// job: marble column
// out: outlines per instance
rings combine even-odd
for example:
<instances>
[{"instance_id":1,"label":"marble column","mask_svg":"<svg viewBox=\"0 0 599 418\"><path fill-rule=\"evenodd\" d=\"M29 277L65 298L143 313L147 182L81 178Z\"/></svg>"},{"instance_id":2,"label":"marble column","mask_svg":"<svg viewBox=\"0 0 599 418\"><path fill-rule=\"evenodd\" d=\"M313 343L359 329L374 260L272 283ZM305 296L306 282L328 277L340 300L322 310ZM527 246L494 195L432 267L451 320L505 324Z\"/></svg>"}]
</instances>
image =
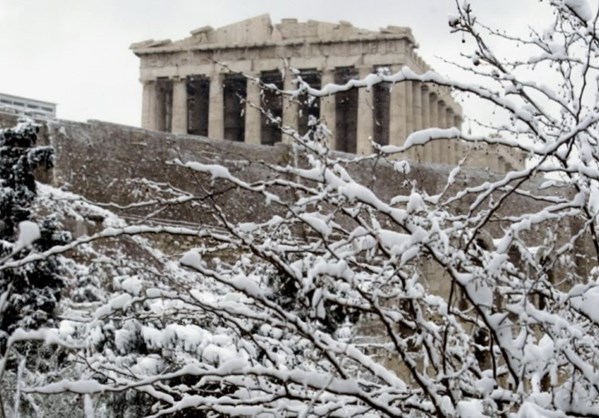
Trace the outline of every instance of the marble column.
<instances>
[{"instance_id":1,"label":"marble column","mask_svg":"<svg viewBox=\"0 0 599 418\"><path fill-rule=\"evenodd\" d=\"M449 142L446 138L441 140L437 141L439 149L439 156L438 163L446 164L450 163L448 151L449 151ZM446 114L446 107L444 99L439 99L437 103L437 109L438 127L444 129L447 127Z\"/></svg>"},{"instance_id":2,"label":"marble column","mask_svg":"<svg viewBox=\"0 0 599 418\"><path fill-rule=\"evenodd\" d=\"M390 141L390 145L395 145L400 146L404 144L407 137L407 128L406 124L407 120L406 103L406 82L401 82L393 85L390 94ZM391 71L396 72L400 70L400 66L394 66Z\"/></svg>"},{"instance_id":3,"label":"marble column","mask_svg":"<svg viewBox=\"0 0 599 418\"><path fill-rule=\"evenodd\" d=\"M442 129L447 128L446 115L446 106L444 100L440 99L437 102L437 113L438 123L437 127L442 128Z\"/></svg>"},{"instance_id":4,"label":"marble column","mask_svg":"<svg viewBox=\"0 0 599 418\"><path fill-rule=\"evenodd\" d=\"M430 121L431 127L437 128L439 127L438 108L438 96L436 92L431 91L431 94L429 95L430 111ZM438 164L441 162L441 148L439 142L435 140L431 142L432 158L431 162Z\"/></svg>"},{"instance_id":5,"label":"marble column","mask_svg":"<svg viewBox=\"0 0 599 418\"><path fill-rule=\"evenodd\" d=\"M156 128L156 84L154 80L143 81L142 114L141 127L145 129L155 130Z\"/></svg>"},{"instance_id":6,"label":"marble column","mask_svg":"<svg viewBox=\"0 0 599 418\"><path fill-rule=\"evenodd\" d=\"M224 139L224 112L223 89L223 79L221 74L216 71L210 76L210 90L209 94L210 98L208 132L208 137L215 139Z\"/></svg>"},{"instance_id":7,"label":"marble column","mask_svg":"<svg viewBox=\"0 0 599 418\"><path fill-rule=\"evenodd\" d=\"M423 83L421 90L422 104L422 128L427 129L432 126L430 117L431 115L430 97L431 93L430 86ZM428 144L423 147L423 153L424 155L423 160L426 162L433 162L433 144Z\"/></svg>"},{"instance_id":8,"label":"marble column","mask_svg":"<svg viewBox=\"0 0 599 418\"><path fill-rule=\"evenodd\" d=\"M418 131L423 129L423 118L422 95L422 84L419 82L413 82L413 93L412 91L413 101L412 111L413 117L413 127L414 131ZM422 161L424 156L423 149L422 147L416 147L414 151L414 156L417 161Z\"/></svg>"},{"instance_id":9,"label":"marble column","mask_svg":"<svg viewBox=\"0 0 599 418\"><path fill-rule=\"evenodd\" d=\"M173 78L173 92L172 115L172 119L171 132L177 134L187 134L187 99L186 78L182 77Z\"/></svg>"},{"instance_id":10,"label":"marble column","mask_svg":"<svg viewBox=\"0 0 599 418\"><path fill-rule=\"evenodd\" d=\"M456 164L465 156L467 150L467 146L464 142L460 141L454 141L455 149L454 153ZM452 112L453 115L451 121L453 126L457 128L461 131L461 117Z\"/></svg>"},{"instance_id":11,"label":"marble column","mask_svg":"<svg viewBox=\"0 0 599 418\"><path fill-rule=\"evenodd\" d=\"M453 123L455 127L459 129L461 132L462 128L462 119L460 115L454 115Z\"/></svg>"},{"instance_id":12,"label":"marble column","mask_svg":"<svg viewBox=\"0 0 599 418\"><path fill-rule=\"evenodd\" d=\"M358 110L357 133L357 155L364 155L371 154L373 150L371 141L372 140L374 124L373 115L373 95L371 89L361 88L358 92ZM372 67L363 67L359 69L359 78L362 79L372 73Z\"/></svg>"},{"instance_id":13,"label":"marble column","mask_svg":"<svg viewBox=\"0 0 599 418\"><path fill-rule=\"evenodd\" d=\"M413 106L414 108L413 99L413 81L405 81L405 98L406 120L406 139L414 130ZM407 153L406 157L412 161L415 157L415 150L411 148Z\"/></svg>"},{"instance_id":14,"label":"marble column","mask_svg":"<svg viewBox=\"0 0 599 418\"><path fill-rule=\"evenodd\" d=\"M332 134L329 139L329 145L332 150L336 149L335 136L334 132L335 128L335 95L329 95L331 96L322 97L320 101L321 112L320 115L321 120ZM334 84L334 70L324 68L322 71L321 76L321 84L323 88L328 84Z\"/></svg>"},{"instance_id":15,"label":"marble column","mask_svg":"<svg viewBox=\"0 0 599 418\"><path fill-rule=\"evenodd\" d=\"M438 112L438 97L436 92L432 90L429 96L429 107L430 123L430 127L434 127L435 128L439 127Z\"/></svg>"},{"instance_id":16,"label":"marble column","mask_svg":"<svg viewBox=\"0 0 599 418\"><path fill-rule=\"evenodd\" d=\"M448 163L452 165L456 165L458 163L457 148L459 140L454 138L449 140L449 144L448 149L449 152ZM446 128L452 128L454 119L453 117L454 113L450 107L446 107Z\"/></svg>"},{"instance_id":17,"label":"marble column","mask_svg":"<svg viewBox=\"0 0 599 418\"><path fill-rule=\"evenodd\" d=\"M253 80L247 79L247 85L245 107L245 143L261 144L261 112L259 108L262 104L261 101L261 89L259 83ZM259 78L259 75L252 75L256 78Z\"/></svg>"},{"instance_id":18,"label":"marble column","mask_svg":"<svg viewBox=\"0 0 599 418\"><path fill-rule=\"evenodd\" d=\"M454 114L453 110L449 107L446 107L446 126L447 128L451 128L454 127Z\"/></svg>"},{"instance_id":19,"label":"marble column","mask_svg":"<svg viewBox=\"0 0 599 418\"><path fill-rule=\"evenodd\" d=\"M298 102L291 100L290 96L283 96L283 111L282 122L284 127L288 127L297 130L298 128ZM297 89L297 85L294 82L294 76L292 72L289 68L286 68L284 74L283 86L286 91ZM282 139L283 143L292 143L292 137L283 134L283 138Z\"/></svg>"}]
</instances>

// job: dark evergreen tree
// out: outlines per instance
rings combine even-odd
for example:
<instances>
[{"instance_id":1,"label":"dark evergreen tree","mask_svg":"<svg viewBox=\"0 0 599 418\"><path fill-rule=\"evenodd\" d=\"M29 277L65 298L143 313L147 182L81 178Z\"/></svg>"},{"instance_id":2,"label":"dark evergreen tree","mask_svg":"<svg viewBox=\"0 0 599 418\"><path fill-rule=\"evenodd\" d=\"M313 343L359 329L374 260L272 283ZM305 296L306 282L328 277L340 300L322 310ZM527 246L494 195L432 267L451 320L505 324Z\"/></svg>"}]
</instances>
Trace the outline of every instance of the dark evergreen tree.
<instances>
[{"instance_id":1,"label":"dark evergreen tree","mask_svg":"<svg viewBox=\"0 0 599 418\"><path fill-rule=\"evenodd\" d=\"M0 258L4 259L15 251L14 242L18 239L18 224L32 218L32 206L36 197L36 187L34 171L38 166L51 167L53 152L51 147L36 147L39 127L32 123L21 123L17 127L0 131ZM0 292L3 293L10 288L7 304L0 317L0 329L5 337L18 327L33 329L51 324L53 312L60 298L61 291L64 285L56 258L50 258L13 269L8 269L0 272ZM44 251L58 244L65 243L69 238L67 233L59 231L56 219L49 217L38 222L41 237L33 243L32 248L25 248L12 255L14 259L22 258L31 251Z\"/></svg>"}]
</instances>

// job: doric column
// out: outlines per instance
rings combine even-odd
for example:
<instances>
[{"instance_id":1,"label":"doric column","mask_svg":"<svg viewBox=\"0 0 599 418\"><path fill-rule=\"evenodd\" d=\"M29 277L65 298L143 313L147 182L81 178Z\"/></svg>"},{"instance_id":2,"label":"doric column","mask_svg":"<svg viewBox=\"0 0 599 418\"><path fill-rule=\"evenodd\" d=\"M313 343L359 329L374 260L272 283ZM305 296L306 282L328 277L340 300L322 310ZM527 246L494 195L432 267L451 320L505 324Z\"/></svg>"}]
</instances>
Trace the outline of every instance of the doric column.
<instances>
[{"instance_id":1,"label":"doric column","mask_svg":"<svg viewBox=\"0 0 599 418\"><path fill-rule=\"evenodd\" d=\"M253 80L247 79L247 93L245 105L245 143L261 144L261 112L258 108L262 105L261 100L261 91L259 83ZM259 78L259 75L254 75L255 78Z\"/></svg>"},{"instance_id":2,"label":"doric column","mask_svg":"<svg viewBox=\"0 0 599 418\"><path fill-rule=\"evenodd\" d=\"M413 94L412 92L413 100L412 112L413 116L413 128L415 132L424 128L423 123L423 114L422 93L423 85L419 82L413 82Z\"/></svg>"},{"instance_id":3,"label":"doric column","mask_svg":"<svg viewBox=\"0 0 599 418\"><path fill-rule=\"evenodd\" d=\"M440 99L437 102L437 109L438 127L441 128L447 128L446 117L446 106L444 100Z\"/></svg>"},{"instance_id":4,"label":"doric column","mask_svg":"<svg viewBox=\"0 0 599 418\"><path fill-rule=\"evenodd\" d=\"M321 120L333 134L330 138L330 149L336 149L334 130L335 130L335 99L334 94L326 97L322 97L320 101L321 111L320 116ZM334 70L326 68L322 70L321 79L323 89L328 84L334 84Z\"/></svg>"},{"instance_id":5,"label":"doric column","mask_svg":"<svg viewBox=\"0 0 599 418\"><path fill-rule=\"evenodd\" d=\"M187 102L186 79L178 77L173 80L173 93L172 116L172 125L171 132L177 134L187 134Z\"/></svg>"},{"instance_id":6,"label":"doric column","mask_svg":"<svg viewBox=\"0 0 599 418\"><path fill-rule=\"evenodd\" d=\"M405 101L406 117L406 138L415 131L414 124L413 109L414 105L413 94L413 81L405 81L406 89ZM408 151L407 158L411 159L411 160L415 159L415 149L410 149L412 150Z\"/></svg>"},{"instance_id":7,"label":"doric column","mask_svg":"<svg viewBox=\"0 0 599 418\"><path fill-rule=\"evenodd\" d=\"M282 120L283 126L286 126L296 130L298 129L298 105L296 101L292 101L289 96L283 96L283 115ZM288 68L283 72L285 73L283 82L284 84L284 90L289 91L298 87L293 83L294 79L292 71ZM290 143L291 139L289 136L283 135L282 141L285 143Z\"/></svg>"},{"instance_id":8,"label":"doric column","mask_svg":"<svg viewBox=\"0 0 599 418\"><path fill-rule=\"evenodd\" d=\"M430 110L430 95L431 93L429 85L423 84L421 87L422 118L422 129L427 129L431 127ZM423 149L423 160L426 162L433 162L433 146L430 144L426 144Z\"/></svg>"},{"instance_id":9,"label":"doric column","mask_svg":"<svg viewBox=\"0 0 599 418\"><path fill-rule=\"evenodd\" d=\"M431 92L429 97L430 109L430 121L431 127L439 128L438 107L438 96L436 92ZM432 162L438 164L441 160L441 147L438 141L432 141L431 145L432 153Z\"/></svg>"},{"instance_id":10,"label":"doric column","mask_svg":"<svg viewBox=\"0 0 599 418\"><path fill-rule=\"evenodd\" d=\"M454 127L454 112L449 103L446 107L446 125L449 129L450 128Z\"/></svg>"},{"instance_id":11,"label":"doric column","mask_svg":"<svg viewBox=\"0 0 599 418\"><path fill-rule=\"evenodd\" d=\"M366 155L372 153L372 146L371 142L373 134L373 95L371 89L361 88L358 93L358 106L357 141L357 155ZM372 73L372 67L364 67L359 69L359 78L362 79Z\"/></svg>"},{"instance_id":12,"label":"doric column","mask_svg":"<svg viewBox=\"0 0 599 418\"><path fill-rule=\"evenodd\" d=\"M457 150L458 148L458 139L450 139L449 141L448 152L449 150L448 163L451 165L457 165L459 158ZM454 112L450 107L446 107L446 127L449 128L453 127L454 117L453 118Z\"/></svg>"},{"instance_id":13,"label":"doric column","mask_svg":"<svg viewBox=\"0 0 599 418\"><path fill-rule=\"evenodd\" d=\"M406 124L407 120L406 103L406 82L400 82L393 85L390 94L390 144L399 146L404 144L407 137L407 128ZM400 67L391 68L394 72L399 71Z\"/></svg>"},{"instance_id":14,"label":"doric column","mask_svg":"<svg viewBox=\"0 0 599 418\"><path fill-rule=\"evenodd\" d=\"M210 98L208 130L208 137L215 139L224 139L224 121L223 82L222 75L215 70L210 77L210 90L209 94Z\"/></svg>"},{"instance_id":15,"label":"doric column","mask_svg":"<svg viewBox=\"0 0 599 418\"><path fill-rule=\"evenodd\" d=\"M460 130L462 130L462 125L463 121L461 116L459 115L454 115L454 126L456 127Z\"/></svg>"},{"instance_id":16,"label":"doric column","mask_svg":"<svg viewBox=\"0 0 599 418\"><path fill-rule=\"evenodd\" d=\"M449 153L449 140L443 139L438 141L439 153L439 158L438 162L444 164L450 164ZM447 128L446 111L446 105L444 99L439 99L437 103L437 107L438 127L443 129Z\"/></svg>"},{"instance_id":17,"label":"doric column","mask_svg":"<svg viewBox=\"0 0 599 418\"><path fill-rule=\"evenodd\" d=\"M430 114L430 89L428 85L422 83L421 90L421 94L422 116L422 129L426 129L431 127Z\"/></svg>"},{"instance_id":18,"label":"doric column","mask_svg":"<svg viewBox=\"0 0 599 418\"><path fill-rule=\"evenodd\" d=\"M413 89L412 90L413 104L412 108L413 122L413 130L416 131L423 129L423 119L422 96L422 84L419 82L413 82L412 85ZM424 156L422 147L417 147L414 151L414 156L417 161L422 161Z\"/></svg>"},{"instance_id":19,"label":"doric column","mask_svg":"<svg viewBox=\"0 0 599 418\"><path fill-rule=\"evenodd\" d=\"M141 128L147 129L154 130L156 125L156 84L154 80L144 81L143 84L142 109L142 113Z\"/></svg>"},{"instance_id":20,"label":"doric column","mask_svg":"<svg viewBox=\"0 0 599 418\"><path fill-rule=\"evenodd\" d=\"M464 143L460 141L455 143L455 149L456 161L458 161L464 157L468 148L465 143ZM462 118L454 113L452 121L452 125L459 129L461 132L462 128Z\"/></svg>"},{"instance_id":21,"label":"doric column","mask_svg":"<svg viewBox=\"0 0 599 418\"><path fill-rule=\"evenodd\" d=\"M405 81L406 89L405 101L406 115L406 135L408 136L416 130L414 124L414 104L413 91L414 87L413 87L415 83L411 81Z\"/></svg>"},{"instance_id":22,"label":"doric column","mask_svg":"<svg viewBox=\"0 0 599 418\"><path fill-rule=\"evenodd\" d=\"M431 90L431 92L429 96L429 103L430 127L439 127L438 112L438 98L437 93Z\"/></svg>"},{"instance_id":23,"label":"doric column","mask_svg":"<svg viewBox=\"0 0 599 418\"><path fill-rule=\"evenodd\" d=\"M454 127L454 113L450 106L445 108L446 114L446 126L447 128L451 128Z\"/></svg>"}]
</instances>

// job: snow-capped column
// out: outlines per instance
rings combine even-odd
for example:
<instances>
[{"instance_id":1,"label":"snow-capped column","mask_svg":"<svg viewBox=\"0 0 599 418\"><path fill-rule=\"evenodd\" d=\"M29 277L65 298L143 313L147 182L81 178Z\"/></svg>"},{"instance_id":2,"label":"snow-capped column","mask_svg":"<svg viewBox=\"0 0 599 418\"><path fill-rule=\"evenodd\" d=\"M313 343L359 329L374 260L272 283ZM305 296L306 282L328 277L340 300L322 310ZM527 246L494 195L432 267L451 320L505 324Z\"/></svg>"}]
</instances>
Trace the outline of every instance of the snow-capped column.
<instances>
[{"instance_id":1,"label":"snow-capped column","mask_svg":"<svg viewBox=\"0 0 599 418\"><path fill-rule=\"evenodd\" d=\"M210 78L210 90L209 94L210 98L208 130L208 137L215 139L224 139L224 113L223 90L223 84L222 75L215 71Z\"/></svg>"},{"instance_id":2,"label":"snow-capped column","mask_svg":"<svg viewBox=\"0 0 599 418\"><path fill-rule=\"evenodd\" d=\"M156 84L154 80L148 80L143 82L142 110L142 119L141 124L142 128L155 130L156 124Z\"/></svg>"},{"instance_id":3,"label":"snow-capped column","mask_svg":"<svg viewBox=\"0 0 599 418\"><path fill-rule=\"evenodd\" d=\"M330 145L332 149L336 149L334 130L335 130L335 99L334 94L326 97L322 97L320 101L321 110L320 119L325 123L328 128L333 134L329 141L331 141ZM328 69L322 69L321 81L322 87L325 88L327 84L334 84L334 70Z\"/></svg>"},{"instance_id":4,"label":"snow-capped column","mask_svg":"<svg viewBox=\"0 0 599 418\"><path fill-rule=\"evenodd\" d=\"M358 93L358 110L357 133L357 155L366 155L372 153L372 146L371 141L373 133L373 95L371 89L361 88ZM362 79L372 73L372 67L364 67L359 69L359 78Z\"/></svg>"},{"instance_id":5,"label":"snow-capped column","mask_svg":"<svg viewBox=\"0 0 599 418\"><path fill-rule=\"evenodd\" d=\"M173 93L172 116L172 123L171 132L177 134L187 134L187 102L186 79L185 77L178 77L173 79Z\"/></svg>"},{"instance_id":6,"label":"snow-capped column","mask_svg":"<svg viewBox=\"0 0 599 418\"><path fill-rule=\"evenodd\" d=\"M247 82L247 93L245 105L245 143L261 144L261 112L258 107L262 106L261 99L261 91L259 82L248 79ZM255 78L259 78L259 75L254 75Z\"/></svg>"},{"instance_id":7,"label":"snow-capped column","mask_svg":"<svg viewBox=\"0 0 599 418\"><path fill-rule=\"evenodd\" d=\"M400 82L393 85L390 95L390 145L403 145L407 137L406 114L406 82ZM395 67L391 70L395 73L399 71L399 67Z\"/></svg>"}]
</instances>

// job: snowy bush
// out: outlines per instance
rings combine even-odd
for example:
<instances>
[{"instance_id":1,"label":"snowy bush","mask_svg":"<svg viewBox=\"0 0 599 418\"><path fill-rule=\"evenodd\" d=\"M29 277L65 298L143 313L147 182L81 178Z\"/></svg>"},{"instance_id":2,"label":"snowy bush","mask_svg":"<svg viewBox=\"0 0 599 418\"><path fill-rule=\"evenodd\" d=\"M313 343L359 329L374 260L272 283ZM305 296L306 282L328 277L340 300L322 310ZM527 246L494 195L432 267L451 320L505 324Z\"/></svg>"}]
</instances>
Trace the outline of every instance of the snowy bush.
<instances>
[{"instance_id":1,"label":"snowy bush","mask_svg":"<svg viewBox=\"0 0 599 418\"><path fill-rule=\"evenodd\" d=\"M42 220L39 225L31 220L31 207L36 197L36 185L32 171L39 165L51 166L52 150L47 147L36 147L37 128L32 122L19 124L16 128L0 131L0 258L4 261L21 258L32 250L42 252L56 245L65 243L69 237L57 230L58 226L52 216ZM53 314L59 299L63 283L58 266L51 256L25 266L0 272L0 287L2 294L0 327L3 333L2 342L18 327L32 329L53 324Z\"/></svg>"}]
</instances>

